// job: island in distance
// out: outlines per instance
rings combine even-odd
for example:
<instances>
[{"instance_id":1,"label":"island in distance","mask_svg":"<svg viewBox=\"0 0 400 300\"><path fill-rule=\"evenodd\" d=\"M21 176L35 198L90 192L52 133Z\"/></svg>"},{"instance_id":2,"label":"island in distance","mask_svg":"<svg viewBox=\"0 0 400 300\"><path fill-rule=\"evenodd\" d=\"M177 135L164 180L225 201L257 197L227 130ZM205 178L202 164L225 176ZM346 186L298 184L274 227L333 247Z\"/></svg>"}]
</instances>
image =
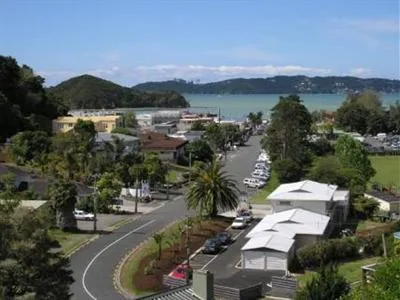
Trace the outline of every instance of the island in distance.
<instances>
[{"instance_id":1,"label":"island in distance","mask_svg":"<svg viewBox=\"0 0 400 300\"><path fill-rule=\"evenodd\" d=\"M309 77L305 76L276 76L267 78L256 78L246 79L242 78L230 79L216 82L202 83L178 79L156 82L149 82L138 84L133 88L144 91L174 91L178 93L193 94L322 94L353 93L362 91L366 89L371 89L378 92L389 93L400 93L400 80L396 80L380 78L368 78L368 79L346 76Z\"/></svg>"}]
</instances>

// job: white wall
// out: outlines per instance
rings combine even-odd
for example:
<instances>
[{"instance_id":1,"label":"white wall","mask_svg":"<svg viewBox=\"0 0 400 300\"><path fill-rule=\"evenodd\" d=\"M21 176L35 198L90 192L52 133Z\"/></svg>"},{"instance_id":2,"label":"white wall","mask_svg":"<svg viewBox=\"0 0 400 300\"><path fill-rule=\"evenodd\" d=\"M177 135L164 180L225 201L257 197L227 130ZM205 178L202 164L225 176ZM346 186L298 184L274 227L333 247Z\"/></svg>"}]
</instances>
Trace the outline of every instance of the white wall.
<instances>
[{"instance_id":1,"label":"white wall","mask_svg":"<svg viewBox=\"0 0 400 300\"><path fill-rule=\"evenodd\" d=\"M297 208L301 208L317 213L324 215L326 215L326 201L320 201L316 200L312 201L294 200L279 200L271 199L270 202L273 208L274 213L290 209ZM290 205L286 205L287 202L290 202Z\"/></svg>"}]
</instances>

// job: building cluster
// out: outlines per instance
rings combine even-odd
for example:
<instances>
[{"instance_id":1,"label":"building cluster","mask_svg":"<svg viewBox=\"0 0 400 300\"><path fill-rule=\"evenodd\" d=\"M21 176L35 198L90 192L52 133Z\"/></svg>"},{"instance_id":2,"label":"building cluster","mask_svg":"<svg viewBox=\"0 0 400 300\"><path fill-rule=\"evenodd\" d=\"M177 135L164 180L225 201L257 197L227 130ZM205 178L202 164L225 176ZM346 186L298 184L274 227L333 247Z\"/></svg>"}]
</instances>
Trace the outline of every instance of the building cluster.
<instances>
[{"instance_id":1,"label":"building cluster","mask_svg":"<svg viewBox=\"0 0 400 300\"><path fill-rule=\"evenodd\" d=\"M92 121L98 134L96 138L96 149L101 150L106 142L113 142L115 137L124 141L127 152L135 151L154 152L158 152L162 159L176 161L184 154L184 148L187 143L200 138L204 135L204 131L192 131L191 127L194 122L199 122L205 125L217 122L224 124L234 124L242 128L243 123L232 120L221 120L215 115L190 113L189 111L173 110L163 110L136 114L136 119L138 127L136 136L112 133L114 129L124 127L124 114L127 111L117 110L105 110L95 111L91 110L87 111L76 110L70 112L68 116L63 116L53 120L52 125L53 134L64 133L72 130L79 119L87 121Z\"/></svg>"},{"instance_id":2,"label":"building cluster","mask_svg":"<svg viewBox=\"0 0 400 300\"><path fill-rule=\"evenodd\" d=\"M243 269L277 270L288 271L291 262L297 250L304 246L313 244L331 234L334 225L341 224L347 220L349 209L349 190L338 190L337 186L306 180L298 182L282 184L267 197L273 209L273 214L266 215L246 236L248 240L241 250L241 261Z\"/></svg>"}]
</instances>

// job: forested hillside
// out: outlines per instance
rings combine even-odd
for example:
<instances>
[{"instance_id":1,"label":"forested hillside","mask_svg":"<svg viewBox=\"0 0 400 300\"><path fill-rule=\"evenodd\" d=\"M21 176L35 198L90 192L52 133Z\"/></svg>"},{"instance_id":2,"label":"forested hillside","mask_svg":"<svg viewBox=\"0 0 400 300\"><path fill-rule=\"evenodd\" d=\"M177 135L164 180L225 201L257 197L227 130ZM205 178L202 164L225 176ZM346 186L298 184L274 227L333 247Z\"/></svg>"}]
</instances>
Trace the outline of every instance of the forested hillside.
<instances>
[{"instance_id":1,"label":"forested hillside","mask_svg":"<svg viewBox=\"0 0 400 300\"><path fill-rule=\"evenodd\" d=\"M59 98L72 109L88 109L126 107L188 107L189 104L184 97L176 92L171 91L155 92L146 92L131 88L121 86L112 82L90 75L81 75L67 80L53 87L49 88L49 92Z\"/></svg>"},{"instance_id":2,"label":"forested hillside","mask_svg":"<svg viewBox=\"0 0 400 300\"><path fill-rule=\"evenodd\" d=\"M44 80L42 77L35 75L32 69L26 65L19 66L17 62L14 58L0 55L0 142L3 142L6 138L11 136L17 132L23 130L40 130L51 131L51 120L61 114L65 114L68 109L55 98L47 94L43 86Z\"/></svg>"},{"instance_id":3,"label":"forested hillside","mask_svg":"<svg viewBox=\"0 0 400 300\"><path fill-rule=\"evenodd\" d=\"M208 83L196 83L179 79L159 82L148 82L136 85L134 88L146 91L157 91L172 90L181 93L214 94L282 94L305 93L338 93L359 92L367 89L371 89L380 92L384 92L391 93L400 91L400 81L387 79L376 78L366 79L354 77L340 77L336 76L324 77L290 76L274 76L276 77L246 79L240 78Z\"/></svg>"}]
</instances>

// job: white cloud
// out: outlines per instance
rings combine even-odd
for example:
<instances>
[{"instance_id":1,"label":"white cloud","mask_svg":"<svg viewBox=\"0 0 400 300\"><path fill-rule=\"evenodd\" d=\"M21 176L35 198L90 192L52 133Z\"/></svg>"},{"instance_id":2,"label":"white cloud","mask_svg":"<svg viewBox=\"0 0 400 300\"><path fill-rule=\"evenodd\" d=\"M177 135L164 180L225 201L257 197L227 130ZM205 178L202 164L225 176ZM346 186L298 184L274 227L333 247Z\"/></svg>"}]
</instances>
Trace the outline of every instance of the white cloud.
<instances>
[{"instance_id":1,"label":"white cloud","mask_svg":"<svg viewBox=\"0 0 400 300\"><path fill-rule=\"evenodd\" d=\"M361 77L370 76L372 74L372 70L367 68L359 67L355 68L350 69L349 75L352 76Z\"/></svg>"},{"instance_id":2,"label":"white cloud","mask_svg":"<svg viewBox=\"0 0 400 300\"><path fill-rule=\"evenodd\" d=\"M234 66L223 65L219 66L193 65L184 65L167 64L163 65L146 65L129 68L122 68L115 66L108 68L102 68L80 72L70 71L42 71L38 73L46 79L47 84L54 84L73 76L77 76L81 74L89 74L125 84L130 85L137 83L148 81L155 81L179 78L190 80L199 79L202 81L210 81L241 77L245 78L260 77L265 77L277 75L328 75L332 73L330 69L290 65L281 66L267 65L243 66L238 65Z\"/></svg>"}]
</instances>

